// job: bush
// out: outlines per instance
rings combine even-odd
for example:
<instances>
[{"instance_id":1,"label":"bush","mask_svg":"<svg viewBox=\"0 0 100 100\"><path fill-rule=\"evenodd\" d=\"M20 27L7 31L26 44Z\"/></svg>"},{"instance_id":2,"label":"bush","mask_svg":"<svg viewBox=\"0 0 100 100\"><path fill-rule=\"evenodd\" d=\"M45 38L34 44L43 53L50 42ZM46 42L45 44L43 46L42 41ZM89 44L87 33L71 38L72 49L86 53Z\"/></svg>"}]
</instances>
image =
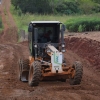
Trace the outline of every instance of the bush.
<instances>
[{"instance_id":1,"label":"bush","mask_svg":"<svg viewBox=\"0 0 100 100\"><path fill-rule=\"evenodd\" d=\"M40 14L64 14L68 15L77 14L75 13L80 14L88 14L100 12L100 0L39 0L39 2L36 1L38 0L11 0L11 3L14 5L15 9L21 9L21 12L24 13L30 13L35 14L33 13ZM19 14L20 16L20 11ZM99 5L98 3L99 1Z\"/></svg>"},{"instance_id":2,"label":"bush","mask_svg":"<svg viewBox=\"0 0 100 100\"><path fill-rule=\"evenodd\" d=\"M69 15L72 14L79 13L80 11L78 7L78 3L74 1L67 1L63 2L60 4L55 8L58 13Z\"/></svg>"},{"instance_id":3,"label":"bush","mask_svg":"<svg viewBox=\"0 0 100 100\"><path fill-rule=\"evenodd\" d=\"M69 20L65 23L68 30L72 32L78 32L91 31L96 31L94 30L100 31L100 19L92 18L87 18L85 19L81 18L79 19L73 19L75 20L71 19ZM72 20L72 21L71 22L71 20Z\"/></svg>"},{"instance_id":4,"label":"bush","mask_svg":"<svg viewBox=\"0 0 100 100\"><path fill-rule=\"evenodd\" d=\"M78 31L81 32L83 31L83 29L82 25L79 25Z\"/></svg>"},{"instance_id":5,"label":"bush","mask_svg":"<svg viewBox=\"0 0 100 100\"><path fill-rule=\"evenodd\" d=\"M86 27L85 25L79 25L78 30L78 32L82 32L86 30L85 26Z\"/></svg>"},{"instance_id":6,"label":"bush","mask_svg":"<svg viewBox=\"0 0 100 100\"><path fill-rule=\"evenodd\" d=\"M100 29L100 25L96 25L95 28L96 31L99 31Z\"/></svg>"}]
</instances>

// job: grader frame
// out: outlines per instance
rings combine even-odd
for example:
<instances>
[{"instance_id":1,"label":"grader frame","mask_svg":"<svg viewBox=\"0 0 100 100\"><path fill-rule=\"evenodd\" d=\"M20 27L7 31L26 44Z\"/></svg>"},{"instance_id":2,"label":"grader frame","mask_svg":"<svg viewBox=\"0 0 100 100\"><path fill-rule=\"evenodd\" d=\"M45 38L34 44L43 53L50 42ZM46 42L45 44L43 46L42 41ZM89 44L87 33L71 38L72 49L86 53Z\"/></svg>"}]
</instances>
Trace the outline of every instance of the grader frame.
<instances>
[{"instance_id":1,"label":"grader frame","mask_svg":"<svg viewBox=\"0 0 100 100\"><path fill-rule=\"evenodd\" d=\"M19 79L22 81L28 81L29 85L32 86L36 86L39 84L40 80L51 80L55 79L57 80L66 81L66 79L70 79L70 83L71 85L75 85L80 84L82 77L83 71L83 67L80 61L75 61L72 66L67 66L67 64L65 60L64 54L62 53L66 52L65 49L64 34L65 28L64 24L60 23L59 21L31 21L28 28L29 35L28 36L29 48L30 54L29 59L24 60L22 59L19 60ZM47 37L43 37L46 35L44 35L49 30L52 32L51 37L50 36L48 40ZM60 25L61 27L61 29L60 30ZM61 25L62 24L62 27Z\"/></svg>"}]
</instances>

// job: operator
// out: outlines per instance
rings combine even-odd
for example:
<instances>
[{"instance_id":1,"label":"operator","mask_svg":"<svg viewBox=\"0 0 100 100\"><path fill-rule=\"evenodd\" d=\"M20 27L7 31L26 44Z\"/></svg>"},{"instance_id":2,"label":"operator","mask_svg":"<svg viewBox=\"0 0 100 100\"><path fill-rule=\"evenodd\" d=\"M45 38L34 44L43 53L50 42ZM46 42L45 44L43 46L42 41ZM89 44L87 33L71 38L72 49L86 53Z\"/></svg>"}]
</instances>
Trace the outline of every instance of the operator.
<instances>
[{"instance_id":1,"label":"operator","mask_svg":"<svg viewBox=\"0 0 100 100\"><path fill-rule=\"evenodd\" d=\"M48 40L46 41L51 41L50 35L52 34L51 30L48 30L46 34L44 34L44 37Z\"/></svg>"}]
</instances>

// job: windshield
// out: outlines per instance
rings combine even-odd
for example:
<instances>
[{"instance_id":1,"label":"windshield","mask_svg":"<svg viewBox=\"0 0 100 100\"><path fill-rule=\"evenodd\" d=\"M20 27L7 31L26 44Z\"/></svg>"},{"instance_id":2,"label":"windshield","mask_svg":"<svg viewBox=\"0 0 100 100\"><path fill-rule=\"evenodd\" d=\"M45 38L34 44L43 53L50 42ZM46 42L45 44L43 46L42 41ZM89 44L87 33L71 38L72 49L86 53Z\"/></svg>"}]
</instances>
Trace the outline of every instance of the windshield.
<instances>
[{"instance_id":1,"label":"windshield","mask_svg":"<svg viewBox=\"0 0 100 100\"><path fill-rule=\"evenodd\" d=\"M53 27L38 27L38 36L39 42L43 43L50 42L54 39L53 38L55 31Z\"/></svg>"},{"instance_id":2,"label":"windshield","mask_svg":"<svg viewBox=\"0 0 100 100\"><path fill-rule=\"evenodd\" d=\"M39 24L34 24L33 27L38 29L38 43L48 43L46 42L58 43L59 39L60 25L61 24L57 24L51 23L53 24L49 23L46 23L48 24L42 23L43 24L39 23L41 24L37 23Z\"/></svg>"}]
</instances>

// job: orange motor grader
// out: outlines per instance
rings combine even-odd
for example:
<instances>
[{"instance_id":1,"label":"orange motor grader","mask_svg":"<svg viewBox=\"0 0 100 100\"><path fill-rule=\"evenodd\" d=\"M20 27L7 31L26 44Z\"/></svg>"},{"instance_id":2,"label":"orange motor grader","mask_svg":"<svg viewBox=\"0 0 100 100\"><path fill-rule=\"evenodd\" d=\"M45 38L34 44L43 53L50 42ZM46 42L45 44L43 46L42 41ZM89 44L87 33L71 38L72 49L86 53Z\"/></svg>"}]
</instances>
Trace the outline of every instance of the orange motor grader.
<instances>
[{"instance_id":1,"label":"orange motor grader","mask_svg":"<svg viewBox=\"0 0 100 100\"><path fill-rule=\"evenodd\" d=\"M66 61L64 57L65 50L64 33L65 29L65 25L61 23L58 21L31 21L28 28L28 37L29 47L30 55L29 59L20 59L19 62L19 77L20 81L28 81L29 86L37 86L41 80L51 80L55 79L57 80L66 81L68 78L71 85L75 85L80 84L82 77L83 72L83 68L81 62L79 61L75 61L72 66L67 66ZM61 26L61 30L60 28Z\"/></svg>"}]
</instances>

